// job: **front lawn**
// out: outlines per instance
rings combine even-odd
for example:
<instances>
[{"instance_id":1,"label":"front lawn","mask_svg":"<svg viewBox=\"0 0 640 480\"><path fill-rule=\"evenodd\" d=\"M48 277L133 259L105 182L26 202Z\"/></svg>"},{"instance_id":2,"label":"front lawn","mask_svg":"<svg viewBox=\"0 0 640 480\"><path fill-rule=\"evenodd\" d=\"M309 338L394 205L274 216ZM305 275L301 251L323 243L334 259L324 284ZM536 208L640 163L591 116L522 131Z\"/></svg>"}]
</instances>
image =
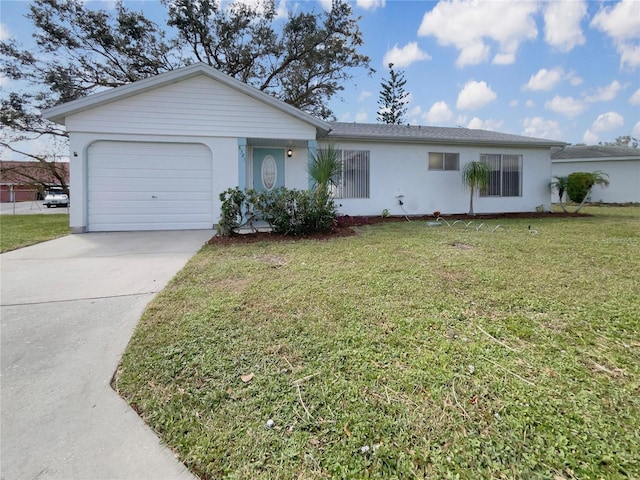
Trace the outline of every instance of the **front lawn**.
<instances>
[{"instance_id":1,"label":"front lawn","mask_svg":"<svg viewBox=\"0 0 640 480\"><path fill-rule=\"evenodd\" d=\"M114 384L119 391L195 474L208 479L305 478L482 478L537 479L640 478L640 207L585 207L592 217L486 221L490 228L427 227L424 222L398 223L362 227L357 237L205 247L150 305L131 340Z\"/></svg>"},{"instance_id":2,"label":"front lawn","mask_svg":"<svg viewBox=\"0 0 640 480\"><path fill-rule=\"evenodd\" d=\"M41 214L31 214L27 215L0 215L0 253L13 250L60 237L70 233L68 214L57 214L53 215Z\"/></svg>"}]
</instances>

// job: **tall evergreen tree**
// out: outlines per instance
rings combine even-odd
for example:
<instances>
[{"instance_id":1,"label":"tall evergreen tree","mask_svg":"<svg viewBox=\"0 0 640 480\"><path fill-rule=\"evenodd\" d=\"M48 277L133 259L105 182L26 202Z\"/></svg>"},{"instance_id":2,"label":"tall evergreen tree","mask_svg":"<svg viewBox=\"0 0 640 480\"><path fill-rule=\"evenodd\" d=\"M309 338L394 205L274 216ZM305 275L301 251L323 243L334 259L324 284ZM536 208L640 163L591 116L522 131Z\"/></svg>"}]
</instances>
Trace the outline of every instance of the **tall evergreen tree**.
<instances>
[{"instance_id":1,"label":"tall evergreen tree","mask_svg":"<svg viewBox=\"0 0 640 480\"><path fill-rule=\"evenodd\" d=\"M380 108L377 113L378 115L377 119L379 123L394 124L402 124L406 122L405 116L407 112L408 97L409 93L404 90L406 82L403 71L395 71L393 68L394 64L389 62L389 71L390 79L381 81L381 89L378 102Z\"/></svg>"}]
</instances>

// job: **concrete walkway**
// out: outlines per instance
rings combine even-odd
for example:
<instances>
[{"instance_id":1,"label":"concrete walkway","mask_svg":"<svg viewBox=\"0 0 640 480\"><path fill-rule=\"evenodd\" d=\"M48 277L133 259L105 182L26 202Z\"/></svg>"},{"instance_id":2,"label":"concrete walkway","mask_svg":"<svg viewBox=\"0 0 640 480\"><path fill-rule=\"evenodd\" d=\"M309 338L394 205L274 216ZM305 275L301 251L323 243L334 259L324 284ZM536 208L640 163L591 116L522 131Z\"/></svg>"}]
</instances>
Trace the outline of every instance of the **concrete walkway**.
<instances>
[{"instance_id":1,"label":"concrete walkway","mask_svg":"<svg viewBox=\"0 0 640 480\"><path fill-rule=\"evenodd\" d=\"M45 479L195 479L135 413L109 386L111 377L144 308L196 251L213 235L213 231L188 231L184 232L146 232L73 235L0 255L1 376L0 475L1 480Z\"/></svg>"}]
</instances>

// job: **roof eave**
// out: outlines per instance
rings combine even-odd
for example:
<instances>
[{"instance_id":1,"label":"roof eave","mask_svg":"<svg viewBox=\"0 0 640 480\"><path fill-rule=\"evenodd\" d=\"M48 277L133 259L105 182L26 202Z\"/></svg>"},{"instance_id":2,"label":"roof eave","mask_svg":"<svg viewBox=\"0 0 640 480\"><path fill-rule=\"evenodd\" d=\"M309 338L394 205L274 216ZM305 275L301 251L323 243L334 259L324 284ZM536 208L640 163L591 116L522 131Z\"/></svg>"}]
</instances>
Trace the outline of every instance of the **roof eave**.
<instances>
[{"instance_id":1,"label":"roof eave","mask_svg":"<svg viewBox=\"0 0 640 480\"><path fill-rule=\"evenodd\" d=\"M640 155L636 156L620 156L598 157L552 157L552 162L560 161L565 162L576 162L574 163L583 162L587 162L610 161L635 161L640 160Z\"/></svg>"},{"instance_id":2,"label":"roof eave","mask_svg":"<svg viewBox=\"0 0 640 480\"><path fill-rule=\"evenodd\" d=\"M489 145L496 145L508 147L518 147L525 146L529 147L548 148L568 145L564 142L549 141L548 143L513 141L479 140L453 139L423 138L415 138L391 136L353 135L343 135L330 133L322 138L333 139L354 140L365 141L403 143L446 144L476 145L480 146Z\"/></svg>"}]
</instances>

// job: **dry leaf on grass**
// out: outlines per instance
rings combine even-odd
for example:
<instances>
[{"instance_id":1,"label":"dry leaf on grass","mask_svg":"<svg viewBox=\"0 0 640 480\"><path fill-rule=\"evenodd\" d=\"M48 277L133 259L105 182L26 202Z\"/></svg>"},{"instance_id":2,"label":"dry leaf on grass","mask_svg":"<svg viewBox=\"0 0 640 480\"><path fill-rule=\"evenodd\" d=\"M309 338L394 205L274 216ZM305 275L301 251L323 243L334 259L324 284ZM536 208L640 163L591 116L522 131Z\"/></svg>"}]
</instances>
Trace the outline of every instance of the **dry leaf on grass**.
<instances>
[{"instance_id":1,"label":"dry leaf on grass","mask_svg":"<svg viewBox=\"0 0 640 480\"><path fill-rule=\"evenodd\" d=\"M243 375L241 375L241 378L242 382L247 383L251 381L254 377L254 373L252 371L251 373Z\"/></svg>"}]
</instances>

